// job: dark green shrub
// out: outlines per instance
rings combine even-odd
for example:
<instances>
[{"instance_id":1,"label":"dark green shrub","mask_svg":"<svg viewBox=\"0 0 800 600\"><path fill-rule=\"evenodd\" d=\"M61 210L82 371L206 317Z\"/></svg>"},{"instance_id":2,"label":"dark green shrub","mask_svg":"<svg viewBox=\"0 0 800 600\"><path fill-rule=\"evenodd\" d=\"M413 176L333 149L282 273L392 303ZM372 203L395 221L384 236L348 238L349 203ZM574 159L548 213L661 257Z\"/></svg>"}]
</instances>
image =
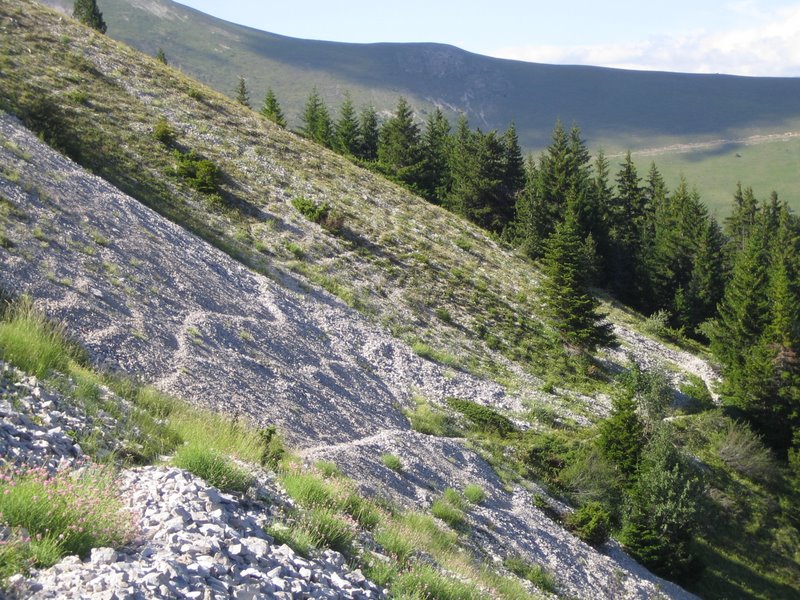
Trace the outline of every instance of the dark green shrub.
<instances>
[{"instance_id":1,"label":"dark green shrub","mask_svg":"<svg viewBox=\"0 0 800 600\"><path fill-rule=\"evenodd\" d=\"M311 200L301 196L293 199L292 204L300 213L310 221L320 224L329 216L331 210L329 204L325 203L317 203Z\"/></svg>"},{"instance_id":2,"label":"dark green shrub","mask_svg":"<svg viewBox=\"0 0 800 600\"><path fill-rule=\"evenodd\" d=\"M194 188L202 193L211 195L220 193L221 172L215 163L199 156L192 150L187 153L182 153L176 150L174 155L177 162L175 169L176 174L183 179Z\"/></svg>"},{"instance_id":3,"label":"dark green shrub","mask_svg":"<svg viewBox=\"0 0 800 600\"><path fill-rule=\"evenodd\" d=\"M493 433L501 436L505 436L517 430L509 419L490 408L468 400L452 397L450 397L445 400L451 408L461 413L482 432Z\"/></svg>"},{"instance_id":4,"label":"dark green shrub","mask_svg":"<svg viewBox=\"0 0 800 600\"><path fill-rule=\"evenodd\" d=\"M565 521L568 528L582 540L587 543L593 546L600 546L608 540L610 532L610 516L608 511L598 502L589 502L567 517Z\"/></svg>"},{"instance_id":5,"label":"dark green shrub","mask_svg":"<svg viewBox=\"0 0 800 600\"><path fill-rule=\"evenodd\" d=\"M156 123L153 129L153 137L165 146L169 147L173 145L175 137L175 131L165 117L161 117Z\"/></svg>"},{"instance_id":6,"label":"dark green shrub","mask_svg":"<svg viewBox=\"0 0 800 600\"><path fill-rule=\"evenodd\" d=\"M262 448L261 452L260 461L262 465L273 469L277 467L280 461L285 454L285 448L274 424L264 428L259 431L259 436Z\"/></svg>"}]
</instances>

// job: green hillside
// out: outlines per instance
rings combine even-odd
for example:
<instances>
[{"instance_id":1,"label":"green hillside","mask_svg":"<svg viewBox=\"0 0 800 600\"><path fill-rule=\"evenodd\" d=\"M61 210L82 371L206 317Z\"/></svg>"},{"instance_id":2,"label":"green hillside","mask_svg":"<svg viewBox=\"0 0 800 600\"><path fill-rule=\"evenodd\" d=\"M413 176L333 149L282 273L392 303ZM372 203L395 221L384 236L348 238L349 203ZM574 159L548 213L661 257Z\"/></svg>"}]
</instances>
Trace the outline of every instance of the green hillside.
<instances>
[{"instance_id":1,"label":"green hillside","mask_svg":"<svg viewBox=\"0 0 800 600\"><path fill-rule=\"evenodd\" d=\"M515 120L523 145L532 149L545 147L555 119L579 123L591 146L604 145L607 150L652 146L654 138L673 143L735 137L764 132L782 133L800 123L800 78L760 78L631 71L579 66L556 66L490 58L440 44L352 44L296 39L231 24L167 0L133 3L121 0L107 0L101 3L110 35L152 55L160 46L174 65L224 93L232 94L239 75L246 76L253 99L262 99L267 87L273 87L295 125L311 87L317 86L322 96L333 106L339 106L344 91L350 89L357 104L372 102L380 109L392 109L398 95L406 95L423 113L437 104L454 114L465 112L475 127L503 129ZM49 0L48 5L72 6L66 0Z\"/></svg>"},{"instance_id":2,"label":"green hillside","mask_svg":"<svg viewBox=\"0 0 800 600\"><path fill-rule=\"evenodd\" d=\"M579 66L555 66L489 58L440 44L350 44L290 38L228 23L168 0L133 3L122 0L105 0L101 3L110 35L152 56L162 47L171 64L230 97L241 74L246 78L253 104L260 104L268 87L275 91L291 126L298 126L303 105L313 86L335 112L348 90L357 106L370 104L387 115L400 95L407 97L421 118L438 105L454 123L458 114L466 113L473 127L502 130L515 121L522 146L536 152L547 145L555 119L579 125L591 148L603 147L607 153L661 148L654 157L670 184L684 174L714 211L725 213L737 181L750 185L764 198L774 189L795 208L800 207L800 171L797 167L798 141L776 144L763 136L800 131L800 78L764 78L629 71ZM737 151L728 144L714 145L716 140L739 140L752 136L760 136L749 143L742 160L733 160ZM67 0L45 0L47 4L68 12L73 4ZM699 143L712 145L702 151L687 153L676 148ZM649 155L636 157L644 172L652 159Z\"/></svg>"},{"instance_id":3,"label":"green hillside","mask_svg":"<svg viewBox=\"0 0 800 600\"><path fill-rule=\"evenodd\" d=\"M689 147L682 149L667 148L650 152L645 151L636 153L634 158L641 172L645 172L654 160L673 189L682 175L696 188L711 212L721 219L729 214L732 196L737 182L752 187L758 198L767 199L772 191L776 191L781 199L786 200L795 210L800 209L800 135L756 136L752 138L728 142L700 144L695 148ZM614 160L623 158L615 155Z\"/></svg>"}]
</instances>

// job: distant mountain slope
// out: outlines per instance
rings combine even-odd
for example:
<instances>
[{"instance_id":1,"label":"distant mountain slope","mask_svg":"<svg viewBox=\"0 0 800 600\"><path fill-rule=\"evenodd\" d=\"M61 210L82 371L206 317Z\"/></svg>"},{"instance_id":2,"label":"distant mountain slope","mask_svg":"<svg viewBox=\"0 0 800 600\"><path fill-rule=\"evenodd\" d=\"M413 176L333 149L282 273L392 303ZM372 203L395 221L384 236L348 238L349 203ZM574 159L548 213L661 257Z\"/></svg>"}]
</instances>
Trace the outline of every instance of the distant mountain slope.
<instances>
[{"instance_id":1,"label":"distant mountain slope","mask_svg":"<svg viewBox=\"0 0 800 600\"><path fill-rule=\"evenodd\" d=\"M352 44L296 39L231 24L168 0L105 0L100 3L108 25L108 34L152 55L161 46L172 63L224 93L232 94L239 75L246 76L254 103L260 103L268 86L274 88L291 121L297 123L301 107L314 85L331 106L337 108L345 90L351 90L356 104L373 103L380 111L392 109L399 95L407 96L422 112L438 105L452 114L466 113L474 127L503 129L515 120L522 144L531 149L546 146L555 120L578 123L592 146L604 145L607 149L638 148L701 140L737 138L749 134L800 129L800 78L761 78L631 71L581 66L555 66L489 58L441 44ZM72 6L65 0L46 0L47 5Z\"/></svg>"}]
</instances>

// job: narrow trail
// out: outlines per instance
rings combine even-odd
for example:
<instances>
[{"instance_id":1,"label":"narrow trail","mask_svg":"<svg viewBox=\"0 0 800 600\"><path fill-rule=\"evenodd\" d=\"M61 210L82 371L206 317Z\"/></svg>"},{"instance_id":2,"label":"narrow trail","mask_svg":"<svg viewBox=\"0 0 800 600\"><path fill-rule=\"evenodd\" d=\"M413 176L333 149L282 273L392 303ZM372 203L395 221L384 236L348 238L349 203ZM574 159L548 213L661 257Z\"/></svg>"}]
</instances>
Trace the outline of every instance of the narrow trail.
<instances>
[{"instance_id":1,"label":"narrow trail","mask_svg":"<svg viewBox=\"0 0 800 600\"><path fill-rule=\"evenodd\" d=\"M639 149L635 151L637 156L656 156L665 154L680 153L685 153L716 148L716 147L726 145L756 145L790 140L800 138L800 132L786 132L778 134L773 134L755 135L742 138L732 139L720 139L701 142L697 142L669 145L661 147ZM606 157L610 159L625 157L625 152L620 153L610 154Z\"/></svg>"}]
</instances>

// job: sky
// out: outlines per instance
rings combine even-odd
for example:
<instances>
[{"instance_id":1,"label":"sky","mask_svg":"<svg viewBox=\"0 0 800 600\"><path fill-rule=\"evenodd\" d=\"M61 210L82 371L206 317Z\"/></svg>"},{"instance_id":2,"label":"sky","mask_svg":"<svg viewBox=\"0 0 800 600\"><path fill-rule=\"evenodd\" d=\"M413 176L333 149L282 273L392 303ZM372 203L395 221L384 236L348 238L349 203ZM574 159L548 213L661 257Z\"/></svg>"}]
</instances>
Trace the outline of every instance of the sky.
<instances>
[{"instance_id":1,"label":"sky","mask_svg":"<svg viewBox=\"0 0 800 600\"><path fill-rule=\"evenodd\" d=\"M596 0L523 0L463 1L409 0L382 2L371 0L297 0L277 2L258 0L180 0L180 3L224 19L266 31L294 37L346 42L437 42L451 44L476 53L503 58L558 64L581 64L636 69L763 76L800 76L800 3L775 0L671 0L667 3L644 0L600 2Z\"/></svg>"}]
</instances>

